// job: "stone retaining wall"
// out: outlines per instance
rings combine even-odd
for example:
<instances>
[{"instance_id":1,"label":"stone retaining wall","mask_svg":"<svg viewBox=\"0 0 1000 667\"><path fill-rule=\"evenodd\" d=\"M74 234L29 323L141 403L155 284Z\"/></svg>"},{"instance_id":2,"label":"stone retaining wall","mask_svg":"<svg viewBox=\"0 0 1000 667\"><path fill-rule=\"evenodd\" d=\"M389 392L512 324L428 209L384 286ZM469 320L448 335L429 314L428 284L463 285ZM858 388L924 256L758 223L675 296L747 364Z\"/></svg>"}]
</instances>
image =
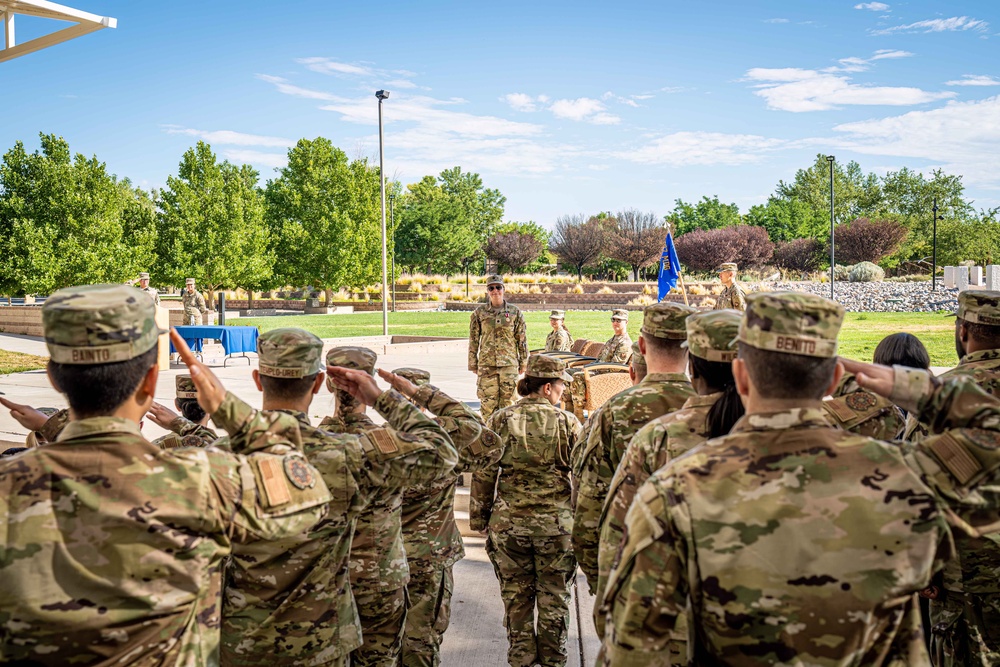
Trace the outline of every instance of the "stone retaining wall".
<instances>
[{"instance_id":1,"label":"stone retaining wall","mask_svg":"<svg viewBox=\"0 0 1000 667\"><path fill-rule=\"evenodd\" d=\"M542 295L524 294L509 295L508 301L523 311L533 311L557 309L568 310L602 310L625 309L631 311L642 311L646 306L616 302L609 302L608 298L616 295L580 294L559 295L553 294ZM484 304L479 302L475 303L448 301L445 305L445 311L471 311ZM709 295L688 295L690 306L699 307L705 299L716 298ZM670 294L665 297L664 301L681 303L685 300L681 294ZM640 295L636 294L630 297L635 298Z\"/></svg>"},{"instance_id":2,"label":"stone retaining wall","mask_svg":"<svg viewBox=\"0 0 1000 667\"><path fill-rule=\"evenodd\" d=\"M272 309L290 311L305 311L306 300L258 299L254 299L253 304L254 309ZM426 301L396 301L396 311L436 311L443 302ZM368 302L348 301L333 301L330 305L337 306L353 307L354 312L362 312L381 311L381 301ZM248 308L248 301L244 299L227 299L226 304L227 310L242 310Z\"/></svg>"},{"instance_id":3,"label":"stone retaining wall","mask_svg":"<svg viewBox=\"0 0 1000 667\"><path fill-rule=\"evenodd\" d=\"M5 333L43 337L41 306L0 306L0 332Z\"/></svg>"}]
</instances>

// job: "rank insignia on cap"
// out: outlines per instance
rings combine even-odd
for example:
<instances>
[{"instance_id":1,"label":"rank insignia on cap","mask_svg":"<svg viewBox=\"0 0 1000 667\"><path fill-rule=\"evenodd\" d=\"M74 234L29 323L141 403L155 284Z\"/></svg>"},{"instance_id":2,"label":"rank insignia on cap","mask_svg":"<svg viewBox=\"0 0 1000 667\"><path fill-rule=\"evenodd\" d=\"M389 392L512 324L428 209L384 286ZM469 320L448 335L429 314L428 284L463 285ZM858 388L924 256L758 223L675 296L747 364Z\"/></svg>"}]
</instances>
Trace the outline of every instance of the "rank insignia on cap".
<instances>
[{"instance_id":1,"label":"rank insignia on cap","mask_svg":"<svg viewBox=\"0 0 1000 667\"><path fill-rule=\"evenodd\" d=\"M848 395L845 400L846 404L852 409L858 412L863 412L868 410L875 406L877 402L875 396L868 392L864 391L860 391Z\"/></svg>"},{"instance_id":2,"label":"rank insignia on cap","mask_svg":"<svg viewBox=\"0 0 1000 667\"><path fill-rule=\"evenodd\" d=\"M312 470L304 459L299 456L285 456L283 462L283 467L286 475L293 485L297 488L301 490L314 487L316 481Z\"/></svg>"}]
</instances>

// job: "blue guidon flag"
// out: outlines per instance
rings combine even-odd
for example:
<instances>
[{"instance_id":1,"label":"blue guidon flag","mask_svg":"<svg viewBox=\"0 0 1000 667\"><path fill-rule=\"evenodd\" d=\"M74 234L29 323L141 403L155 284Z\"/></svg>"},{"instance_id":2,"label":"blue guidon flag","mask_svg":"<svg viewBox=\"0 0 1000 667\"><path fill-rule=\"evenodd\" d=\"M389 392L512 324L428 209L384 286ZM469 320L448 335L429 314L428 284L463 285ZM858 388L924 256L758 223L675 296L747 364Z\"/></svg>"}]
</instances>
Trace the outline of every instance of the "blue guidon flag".
<instances>
[{"instance_id":1,"label":"blue guidon flag","mask_svg":"<svg viewBox=\"0 0 1000 667\"><path fill-rule=\"evenodd\" d=\"M662 301L667 294L676 286L681 273L681 269L672 238L672 233L668 233L665 240L665 246L661 258L659 266L658 289L658 301Z\"/></svg>"}]
</instances>

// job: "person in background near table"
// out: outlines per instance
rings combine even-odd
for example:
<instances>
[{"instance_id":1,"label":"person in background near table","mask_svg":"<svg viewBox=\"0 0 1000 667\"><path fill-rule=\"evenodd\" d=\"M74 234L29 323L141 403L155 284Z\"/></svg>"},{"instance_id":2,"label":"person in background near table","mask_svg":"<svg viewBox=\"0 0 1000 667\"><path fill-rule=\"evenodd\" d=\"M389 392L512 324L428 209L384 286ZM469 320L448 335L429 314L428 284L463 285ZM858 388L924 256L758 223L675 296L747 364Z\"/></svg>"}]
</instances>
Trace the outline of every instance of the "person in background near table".
<instances>
[{"instance_id":1,"label":"person in background near table","mask_svg":"<svg viewBox=\"0 0 1000 667\"><path fill-rule=\"evenodd\" d=\"M722 264L717 270L721 281L725 289L717 298L714 309L718 310L725 309L733 309L742 312L746 310L746 293L743 287L736 279L738 268L737 264L732 262L728 262Z\"/></svg>"},{"instance_id":2,"label":"person in background near table","mask_svg":"<svg viewBox=\"0 0 1000 667\"><path fill-rule=\"evenodd\" d=\"M532 355L517 389L521 398L515 405L496 411L487 422L487 428L498 434L504 450L499 462L474 475L470 506L470 529L488 532L486 548L499 580L509 645L508 662L511 667L561 667L567 664L570 590L577 569L572 550L571 453L582 430L577 417L557 407L569 378L564 361L545 355Z\"/></svg>"},{"instance_id":3,"label":"person in background near table","mask_svg":"<svg viewBox=\"0 0 1000 667\"><path fill-rule=\"evenodd\" d=\"M629 337L627 329L629 314L626 309L616 309L612 311L611 323L614 334L604 345L598 356L598 361L627 364L630 358L633 341Z\"/></svg>"},{"instance_id":4,"label":"person in background near table","mask_svg":"<svg viewBox=\"0 0 1000 667\"><path fill-rule=\"evenodd\" d=\"M430 384L430 373L421 369L406 367L388 373L380 370L379 375L417 406L430 413L448 434L458 451L459 461L452 474L432 483L408 487L403 493L402 530L410 579L406 587L408 601L401 659L402 667L437 667L440 663L440 645L450 622L451 602L454 582L453 565L464 556L463 540L455 521L454 510L456 481L462 473L475 472L495 463L502 453L502 442L493 432L483 427L478 416L463 404L452 399Z\"/></svg>"},{"instance_id":5,"label":"person in background near table","mask_svg":"<svg viewBox=\"0 0 1000 667\"><path fill-rule=\"evenodd\" d=\"M470 324L468 369L477 375L477 393L481 402L480 413L485 420L496 410L509 406L513 401L518 374L523 372L528 359L528 350L524 317L518 308L506 301L503 279L498 275L490 275L487 279L488 303L477 308L471 315Z\"/></svg>"},{"instance_id":6,"label":"person in background near table","mask_svg":"<svg viewBox=\"0 0 1000 667\"><path fill-rule=\"evenodd\" d=\"M629 363L629 374L633 386L638 385L646 376L648 371L645 358L640 349L638 341L632 343L632 356Z\"/></svg>"},{"instance_id":7,"label":"person in background near table","mask_svg":"<svg viewBox=\"0 0 1000 667\"><path fill-rule=\"evenodd\" d=\"M205 300L202 294L195 289L195 278L187 278L185 281L185 289L182 296L182 300L184 311L184 322L188 325L203 325L203 315L208 313Z\"/></svg>"},{"instance_id":8,"label":"person in background near table","mask_svg":"<svg viewBox=\"0 0 1000 667\"><path fill-rule=\"evenodd\" d=\"M552 310L550 314L550 325L553 330L546 338L545 352L558 351L570 351L573 342L573 338L565 325L565 315L563 310Z\"/></svg>"},{"instance_id":9,"label":"person in background near table","mask_svg":"<svg viewBox=\"0 0 1000 667\"><path fill-rule=\"evenodd\" d=\"M139 283L138 288L143 292L149 295L153 299L155 306L160 306L160 297L158 291L154 288L150 287L150 274L146 272L141 272L139 278Z\"/></svg>"},{"instance_id":10,"label":"person in background near table","mask_svg":"<svg viewBox=\"0 0 1000 667\"><path fill-rule=\"evenodd\" d=\"M151 443L165 449L180 447L191 447L208 446L219 438L215 432L207 427L209 416L198 403L197 389L190 375L182 374L175 377L175 386L176 396L174 404L181 414L175 413L159 403L153 402L147 415L153 423L170 432Z\"/></svg>"},{"instance_id":11,"label":"person in background near table","mask_svg":"<svg viewBox=\"0 0 1000 667\"><path fill-rule=\"evenodd\" d=\"M5 554L0 563L0 663L15 665L211 665L219 662L221 569L237 543L295 539L326 516L332 496L319 474L284 436L269 429L281 426L296 430L294 419L286 416L264 417L224 389L208 368L196 363L202 405L247 456L214 449L159 450L141 436L138 424L151 405L158 380L156 306L132 286L95 285L64 288L48 297L41 312L49 356L48 373L54 387L65 395L72 415L53 443L0 461L0 553ZM31 430L45 429L46 416L26 406L3 402L17 421Z\"/></svg>"}]
</instances>

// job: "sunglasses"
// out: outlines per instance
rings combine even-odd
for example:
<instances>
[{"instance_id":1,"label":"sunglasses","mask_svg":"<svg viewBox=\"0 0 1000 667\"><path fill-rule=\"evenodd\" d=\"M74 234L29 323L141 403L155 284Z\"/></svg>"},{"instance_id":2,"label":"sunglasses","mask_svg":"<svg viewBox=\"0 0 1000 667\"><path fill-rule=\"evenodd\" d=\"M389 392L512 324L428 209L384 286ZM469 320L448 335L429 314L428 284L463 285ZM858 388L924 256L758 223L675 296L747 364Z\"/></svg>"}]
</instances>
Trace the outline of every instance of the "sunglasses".
<instances>
[{"instance_id":1,"label":"sunglasses","mask_svg":"<svg viewBox=\"0 0 1000 667\"><path fill-rule=\"evenodd\" d=\"M503 291L503 286L499 285L492 285L487 287L487 290L491 292L494 291Z\"/></svg>"}]
</instances>

